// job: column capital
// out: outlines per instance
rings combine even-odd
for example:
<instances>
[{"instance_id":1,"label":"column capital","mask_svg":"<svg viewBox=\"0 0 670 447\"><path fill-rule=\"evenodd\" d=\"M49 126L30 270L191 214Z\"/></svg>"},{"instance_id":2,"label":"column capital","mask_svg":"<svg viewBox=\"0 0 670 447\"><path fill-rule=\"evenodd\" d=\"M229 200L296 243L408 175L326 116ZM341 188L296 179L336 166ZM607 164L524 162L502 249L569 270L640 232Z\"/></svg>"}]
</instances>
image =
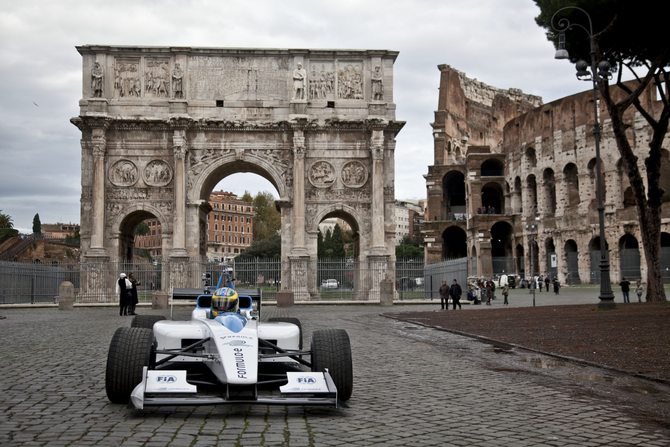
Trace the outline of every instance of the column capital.
<instances>
[{"instance_id":1,"label":"column capital","mask_svg":"<svg viewBox=\"0 0 670 447\"><path fill-rule=\"evenodd\" d=\"M177 159L185 159L186 155L188 151L187 143L184 130L179 130L175 129L173 136L173 147L174 157Z\"/></svg>"}]
</instances>

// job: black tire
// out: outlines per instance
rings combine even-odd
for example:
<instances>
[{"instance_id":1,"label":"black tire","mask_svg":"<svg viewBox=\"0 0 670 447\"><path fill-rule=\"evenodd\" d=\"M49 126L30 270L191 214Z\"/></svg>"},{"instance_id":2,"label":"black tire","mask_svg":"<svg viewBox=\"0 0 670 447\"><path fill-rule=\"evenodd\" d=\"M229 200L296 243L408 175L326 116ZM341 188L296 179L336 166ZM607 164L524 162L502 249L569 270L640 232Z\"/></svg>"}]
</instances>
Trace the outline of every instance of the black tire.
<instances>
[{"instance_id":1,"label":"black tire","mask_svg":"<svg viewBox=\"0 0 670 447\"><path fill-rule=\"evenodd\" d=\"M267 320L270 322L281 322L290 323L296 325L299 329L299 350L302 350L303 344L303 342L302 327L300 322L299 319L290 317L274 317Z\"/></svg>"},{"instance_id":2,"label":"black tire","mask_svg":"<svg viewBox=\"0 0 670 447\"><path fill-rule=\"evenodd\" d=\"M106 368L106 378L105 382L107 396L112 403L121 404L128 403L132 390L141 382L143 367L150 365L152 360L153 330L144 328L136 328L120 327L115 333L110 344Z\"/></svg>"},{"instance_id":3,"label":"black tire","mask_svg":"<svg viewBox=\"0 0 670 447\"><path fill-rule=\"evenodd\" d=\"M352 359L350 341L347 332L341 329L327 329L315 331L312 335L311 342L311 349L312 371L317 372L323 372L327 368L338 390L338 398L343 401L347 400L351 397L353 389L353 376Z\"/></svg>"},{"instance_id":4,"label":"black tire","mask_svg":"<svg viewBox=\"0 0 670 447\"><path fill-rule=\"evenodd\" d=\"M152 329L155 322L167 319L163 316L157 315L137 315L132 319L131 323L131 327L140 328Z\"/></svg>"}]
</instances>

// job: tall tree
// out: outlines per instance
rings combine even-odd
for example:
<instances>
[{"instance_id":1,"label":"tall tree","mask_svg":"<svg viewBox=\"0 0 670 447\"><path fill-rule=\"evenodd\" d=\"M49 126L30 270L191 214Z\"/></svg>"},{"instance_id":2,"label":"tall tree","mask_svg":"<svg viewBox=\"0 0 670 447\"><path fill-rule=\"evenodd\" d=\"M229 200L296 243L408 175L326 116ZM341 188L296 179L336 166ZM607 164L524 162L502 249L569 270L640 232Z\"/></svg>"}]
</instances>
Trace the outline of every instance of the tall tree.
<instances>
[{"instance_id":1,"label":"tall tree","mask_svg":"<svg viewBox=\"0 0 670 447\"><path fill-rule=\"evenodd\" d=\"M11 216L4 214L0 211L0 243L1 243L8 239L12 237L18 237L19 231L13 228L13 222Z\"/></svg>"},{"instance_id":2,"label":"tall tree","mask_svg":"<svg viewBox=\"0 0 670 447\"><path fill-rule=\"evenodd\" d=\"M248 203L253 203L253 197L249 191L247 190L246 189L244 194L240 199L241 201L250 202Z\"/></svg>"},{"instance_id":3,"label":"tall tree","mask_svg":"<svg viewBox=\"0 0 670 447\"><path fill-rule=\"evenodd\" d=\"M340 259L345 257L344 243L343 238L343 233L341 228L337 222L333 230L331 242L331 246L333 251L333 258Z\"/></svg>"},{"instance_id":4,"label":"tall tree","mask_svg":"<svg viewBox=\"0 0 670 447\"><path fill-rule=\"evenodd\" d=\"M257 193L253 200L254 211L255 213L253 225L253 235L254 241L261 241L275 235L280 234L281 224L281 214L276 210L274 196L269 192L265 191Z\"/></svg>"},{"instance_id":5,"label":"tall tree","mask_svg":"<svg viewBox=\"0 0 670 447\"><path fill-rule=\"evenodd\" d=\"M40 234L41 232L41 223L38 212L34 217L33 220L32 229L33 233Z\"/></svg>"},{"instance_id":6,"label":"tall tree","mask_svg":"<svg viewBox=\"0 0 670 447\"><path fill-rule=\"evenodd\" d=\"M138 235L145 235L149 233L150 229L147 223L143 221L136 226L135 230L135 234Z\"/></svg>"},{"instance_id":7,"label":"tall tree","mask_svg":"<svg viewBox=\"0 0 670 447\"><path fill-rule=\"evenodd\" d=\"M547 37L558 47L558 34L552 27L551 20L554 13L564 6L577 6L587 11L593 22L595 55L598 65L603 61L609 62L616 73L616 80L610 83L608 79L598 82L598 89L609 114L616 143L634 194L641 236L647 264L647 301L666 301L660 266L661 224L661 207L665 191L660 187L662 144L667 132L670 119L670 102L668 98L670 51L667 36L667 15L657 10L658 4L642 0L574 0L569 2L556 0L534 0L542 12L536 19L537 24L547 30ZM638 141L648 140L648 150L637 149L638 154L644 154L647 184L646 189L636 154L629 139L630 123L634 110L649 124L650 134L642 137L638 134ZM565 36L565 43L572 62L583 60L590 61L590 43L583 31L574 25ZM588 19L580 10L568 9L560 13L560 18L566 18L573 24L578 24L589 29ZM628 82L623 82L624 72L632 74L635 80Z\"/></svg>"},{"instance_id":8,"label":"tall tree","mask_svg":"<svg viewBox=\"0 0 670 447\"><path fill-rule=\"evenodd\" d=\"M276 234L260 241L254 241L251 246L247 248L244 252L236 257L236 259L271 258L280 258L281 254L281 239L280 235Z\"/></svg>"}]
</instances>

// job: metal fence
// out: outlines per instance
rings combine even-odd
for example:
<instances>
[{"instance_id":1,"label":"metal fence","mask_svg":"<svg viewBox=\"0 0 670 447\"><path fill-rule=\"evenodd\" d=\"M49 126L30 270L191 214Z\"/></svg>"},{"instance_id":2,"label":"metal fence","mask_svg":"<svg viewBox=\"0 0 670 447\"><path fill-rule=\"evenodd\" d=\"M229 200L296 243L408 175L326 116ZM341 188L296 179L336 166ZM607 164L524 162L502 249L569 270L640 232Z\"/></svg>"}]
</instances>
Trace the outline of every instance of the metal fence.
<instances>
[{"instance_id":1,"label":"metal fence","mask_svg":"<svg viewBox=\"0 0 670 447\"><path fill-rule=\"evenodd\" d=\"M448 285L452 284L453 279L457 280L463 290L463 298L467 292L468 258L461 258L443 261L439 263L427 265L424 269L424 279L425 285L424 298L429 299L439 299L439 289L443 281L446 281Z\"/></svg>"},{"instance_id":2,"label":"metal fence","mask_svg":"<svg viewBox=\"0 0 670 447\"><path fill-rule=\"evenodd\" d=\"M132 274L138 282L138 300L151 301L153 292L162 291L169 294L174 287L199 288L205 285L204 278L209 274L211 285L216 285L221 272L226 266L222 264L192 260L177 262L159 259L148 260L141 258L131 262L69 263L56 263L52 265L0 262L0 304L33 303L49 303L55 301L60 283L67 280L74 285L76 303L117 303L116 283L121 273ZM274 300L283 283L291 284L296 301L337 300L352 300L363 301L380 299L380 282L385 279L395 280L396 289L401 299L424 298L424 270L423 259L406 259L393 263L385 259L372 258L366 261L357 261L344 259L283 261L276 259L253 259L235 262L234 266L237 288L261 288L265 300Z\"/></svg>"}]
</instances>

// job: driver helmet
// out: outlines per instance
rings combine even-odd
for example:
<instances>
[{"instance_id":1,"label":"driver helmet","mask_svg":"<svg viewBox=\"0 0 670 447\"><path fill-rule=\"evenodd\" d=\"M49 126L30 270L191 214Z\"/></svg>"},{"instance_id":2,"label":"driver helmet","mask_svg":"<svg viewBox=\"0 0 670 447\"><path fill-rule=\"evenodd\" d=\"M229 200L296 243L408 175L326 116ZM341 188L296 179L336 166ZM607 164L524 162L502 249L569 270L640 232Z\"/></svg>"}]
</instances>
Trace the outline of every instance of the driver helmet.
<instances>
[{"instance_id":1,"label":"driver helmet","mask_svg":"<svg viewBox=\"0 0 670 447\"><path fill-rule=\"evenodd\" d=\"M221 314L228 312L236 313L239 309L239 299L235 290L227 287L223 287L216 290L212 296L211 307L211 318L214 318Z\"/></svg>"}]
</instances>

